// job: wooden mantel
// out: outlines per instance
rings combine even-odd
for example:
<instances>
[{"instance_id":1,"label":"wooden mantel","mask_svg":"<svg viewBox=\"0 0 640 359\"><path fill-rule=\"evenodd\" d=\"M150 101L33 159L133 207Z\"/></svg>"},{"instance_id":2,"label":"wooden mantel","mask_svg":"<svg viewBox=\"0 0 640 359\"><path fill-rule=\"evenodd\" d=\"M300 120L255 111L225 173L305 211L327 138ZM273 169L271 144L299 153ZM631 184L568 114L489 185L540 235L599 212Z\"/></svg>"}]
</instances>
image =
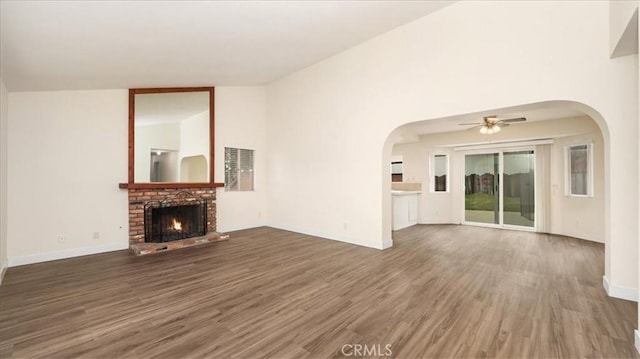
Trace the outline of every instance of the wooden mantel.
<instances>
[{"instance_id":1,"label":"wooden mantel","mask_svg":"<svg viewBox=\"0 0 640 359\"><path fill-rule=\"evenodd\" d=\"M151 183L119 183L119 188L124 189L156 189L165 188L170 189L193 188L213 188L224 187L224 183L190 183L186 182L180 183L155 182Z\"/></svg>"}]
</instances>

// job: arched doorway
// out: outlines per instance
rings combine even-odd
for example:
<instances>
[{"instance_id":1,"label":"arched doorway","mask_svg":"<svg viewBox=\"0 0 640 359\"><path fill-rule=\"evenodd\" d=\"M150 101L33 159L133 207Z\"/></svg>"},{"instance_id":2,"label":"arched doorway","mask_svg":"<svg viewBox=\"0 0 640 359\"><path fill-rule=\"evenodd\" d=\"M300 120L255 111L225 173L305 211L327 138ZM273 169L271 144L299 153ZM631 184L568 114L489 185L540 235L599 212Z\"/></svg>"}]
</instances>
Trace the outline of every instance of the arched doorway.
<instances>
[{"instance_id":1,"label":"arched doorway","mask_svg":"<svg viewBox=\"0 0 640 359\"><path fill-rule=\"evenodd\" d=\"M505 151L509 149L526 147L535 153L536 181L536 224L531 226L532 230L570 236L605 243L605 261L604 286L612 296L619 296L609 290L608 283L611 273L611 213L610 202L611 180L609 160L610 144L608 127L600 114L592 108L583 104L569 101L550 101L504 108L410 123L398 127L388 136L383 153L383 196L384 241L392 242L392 184L389 168L391 157L403 158L403 182L419 186L421 190L418 223L449 223L458 224L470 222L465 217L465 178L470 178L465 171L465 157L468 153ZM583 154L588 153L589 169L593 189L585 193L571 193L571 153L574 148L574 162ZM473 122L494 114L501 118L513 118L526 117L526 121L511 125L499 133L491 135L481 134L477 128L459 125ZM448 189L439 193L435 190L434 161L439 154L449 161ZM580 176L573 167L575 179Z\"/></svg>"}]
</instances>

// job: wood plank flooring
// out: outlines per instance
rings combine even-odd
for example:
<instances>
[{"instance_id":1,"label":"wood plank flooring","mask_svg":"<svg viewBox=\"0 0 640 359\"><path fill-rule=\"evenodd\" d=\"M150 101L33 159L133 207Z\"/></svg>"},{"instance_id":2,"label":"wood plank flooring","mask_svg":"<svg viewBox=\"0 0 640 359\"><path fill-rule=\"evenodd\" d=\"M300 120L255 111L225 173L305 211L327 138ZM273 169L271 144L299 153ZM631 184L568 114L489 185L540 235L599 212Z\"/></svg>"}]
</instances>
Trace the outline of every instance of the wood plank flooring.
<instances>
[{"instance_id":1,"label":"wood plank flooring","mask_svg":"<svg viewBox=\"0 0 640 359\"><path fill-rule=\"evenodd\" d=\"M453 225L421 225L394 232L394 248L380 251L270 228L260 228L235 232L228 241L136 258L124 251L10 268L0 288L0 356L22 358L42 357L133 358L314 358L341 357L354 353L352 345L367 345L370 354L384 354L387 343L394 358L474 358L478 357L533 358L584 357L637 358L632 339L637 317L636 303L609 298L602 289L603 245L566 237Z\"/></svg>"}]
</instances>

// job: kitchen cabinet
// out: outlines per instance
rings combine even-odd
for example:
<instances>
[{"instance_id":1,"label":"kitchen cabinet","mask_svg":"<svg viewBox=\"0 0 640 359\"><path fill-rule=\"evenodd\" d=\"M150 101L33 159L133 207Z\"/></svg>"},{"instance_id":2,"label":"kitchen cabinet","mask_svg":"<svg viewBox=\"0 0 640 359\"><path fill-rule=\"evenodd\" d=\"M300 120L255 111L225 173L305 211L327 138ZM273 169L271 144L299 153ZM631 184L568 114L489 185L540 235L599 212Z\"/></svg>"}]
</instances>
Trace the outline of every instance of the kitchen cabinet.
<instances>
[{"instance_id":1,"label":"kitchen cabinet","mask_svg":"<svg viewBox=\"0 0 640 359\"><path fill-rule=\"evenodd\" d=\"M419 211L419 201L420 191L392 191L393 221L393 230L405 228L418 223Z\"/></svg>"}]
</instances>

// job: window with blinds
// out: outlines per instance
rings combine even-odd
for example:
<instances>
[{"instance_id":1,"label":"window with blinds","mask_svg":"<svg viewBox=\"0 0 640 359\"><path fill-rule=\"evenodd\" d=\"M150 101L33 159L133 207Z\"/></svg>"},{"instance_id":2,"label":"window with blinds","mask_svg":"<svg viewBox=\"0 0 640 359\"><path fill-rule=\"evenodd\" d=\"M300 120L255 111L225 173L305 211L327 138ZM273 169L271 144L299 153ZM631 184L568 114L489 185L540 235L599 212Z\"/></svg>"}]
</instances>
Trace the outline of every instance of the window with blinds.
<instances>
[{"instance_id":1,"label":"window with blinds","mask_svg":"<svg viewBox=\"0 0 640 359\"><path fill-rule=\"evenodd\" d=\"M225 191L254 191L254 150L235 148L225 147Z\"/></svg>"},{"instance_id":2,"label":"window with blinds","mask_svg":"<svg viewBox=\"0 0 640 359\"><path fill-rule=\"evenodd\" d=\"M592 144L583 144L566 147L567 152L566 157L567 176L566 189L567 195L574 196L593 196L593 185Z\"/></svg>"},{"instance_id":3,"label":"window with blinds","mask_svg":"<svg viewBox=\"0 0 640 359\"><path fill-rule=\"evenodd\" d=\"M431 159L431 163L432 179L433 179L431 188L432 192L448 192L448 169L448 159L446 154L434 154Z\"/></svg>"}]
</instances>

